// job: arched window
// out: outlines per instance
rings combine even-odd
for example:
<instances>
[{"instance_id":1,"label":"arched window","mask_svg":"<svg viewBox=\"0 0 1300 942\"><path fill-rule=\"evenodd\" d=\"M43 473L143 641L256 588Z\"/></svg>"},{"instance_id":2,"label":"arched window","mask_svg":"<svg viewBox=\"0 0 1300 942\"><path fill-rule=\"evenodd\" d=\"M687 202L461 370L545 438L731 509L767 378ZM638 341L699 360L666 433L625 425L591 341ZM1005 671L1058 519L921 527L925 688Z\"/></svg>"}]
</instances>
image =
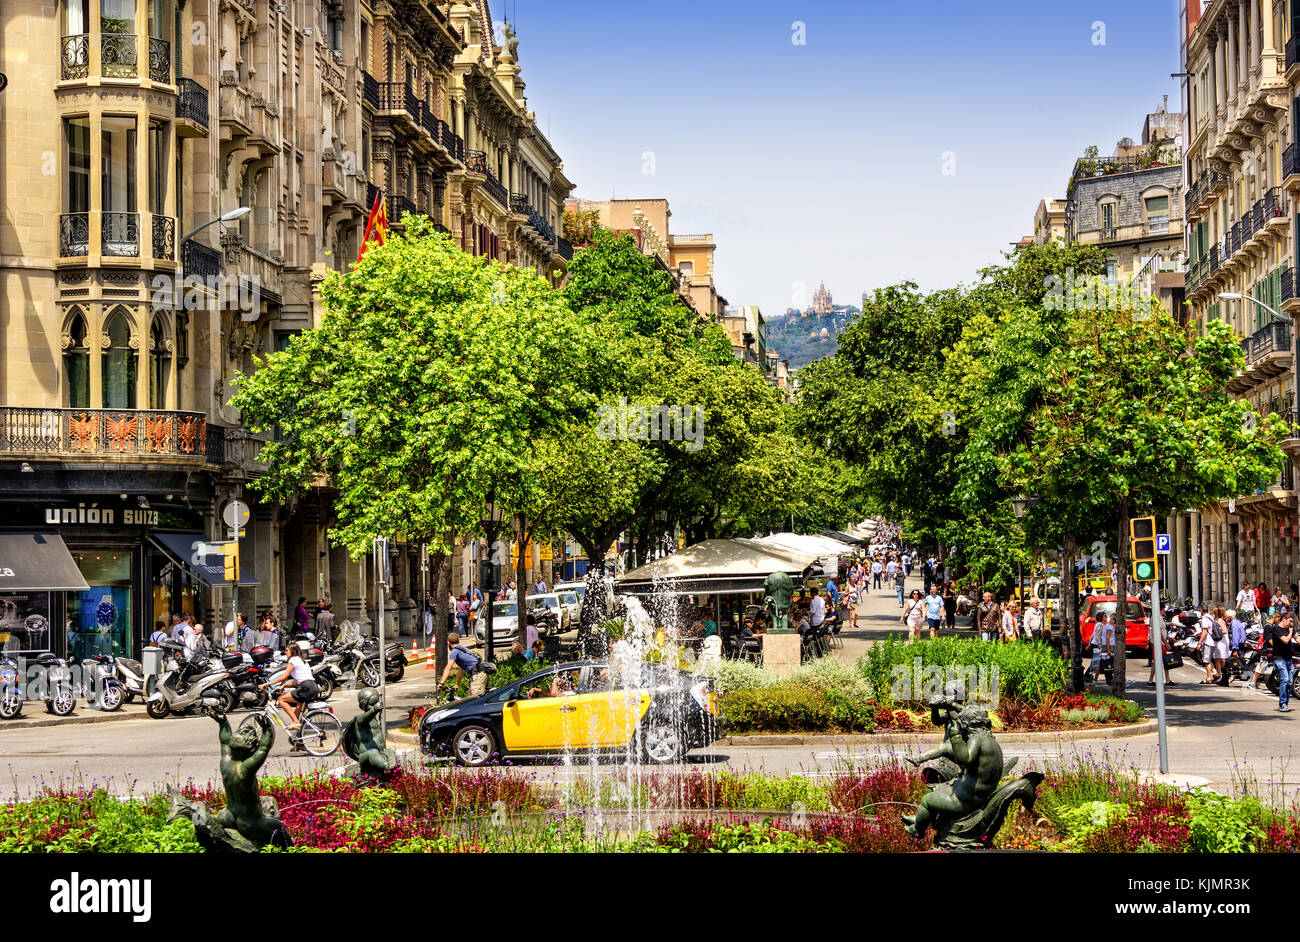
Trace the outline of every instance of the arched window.
<instances>
[{"instance_id":1,"label":"arched window","mask_svg":"<svg viewBox=\"0 0 1300 942\"><path fill-rule=\"evenodd\" d=\"M80 311L74 308L74 313L70 323L67 335L71 342L64 350L64 368L67 405L72 408L90 408L89 350L87 321Z\"/></svg>"},{"instance_id":2,"label":"arched window","mask_svg":"<svg viewBox=\"0 0 1300 942\"><path fill-rule=\"evenodd\" d=\"M102 353L102 408L128 409L136 406L137 355L131 344L132 338L131 326L125 309L118 307L110 314L104 325L104 334L108 342Z\"/></svg>"},{"instance_id":3,"label":"arched window","mask_svg":"<svg viewBox=\"0 0 1300 942\"><path fill-rule=\"evenodd\" d=\"M159 316L154 318L150 333L149 360L149 407L153 409L167 409L166 399L171 353L163 319Z\"/></svg>"}]
</instances>

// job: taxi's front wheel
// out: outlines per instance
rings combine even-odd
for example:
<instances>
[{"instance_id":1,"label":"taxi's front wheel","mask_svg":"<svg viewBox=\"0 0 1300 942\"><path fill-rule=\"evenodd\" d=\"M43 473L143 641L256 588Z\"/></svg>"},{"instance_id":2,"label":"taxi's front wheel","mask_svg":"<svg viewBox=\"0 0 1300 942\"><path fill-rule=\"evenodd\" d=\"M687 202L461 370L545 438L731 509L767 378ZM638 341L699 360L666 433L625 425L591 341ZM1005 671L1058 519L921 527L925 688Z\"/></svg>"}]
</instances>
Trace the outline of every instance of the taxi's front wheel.
<instances>
[{"instance_id":1,"label":"taxi's front wheel","mask_svg":"<svg viewBox=\"0 0 1300 942\"><path fill-rule=\"evenodd\" d=\"M657 764L668 764L680 761L684 753L683 742L680 730L673 724L660 720L655 720L645 727L642 737L642 751L648 761Z\"/></svg>"},{"instance_id":2,"label":"taxi's front wheel","mask_svg":"<svg viewBox=\"0 0 1300 942\"><path fill-rule=\"evenodd\" d=\"M495 744L493 735L486 727L478 725L469 725L458 730L452 740L452 750L457 762L465 767L479 767L487 764L495 753Z\"/></svg>"}]
</instances>

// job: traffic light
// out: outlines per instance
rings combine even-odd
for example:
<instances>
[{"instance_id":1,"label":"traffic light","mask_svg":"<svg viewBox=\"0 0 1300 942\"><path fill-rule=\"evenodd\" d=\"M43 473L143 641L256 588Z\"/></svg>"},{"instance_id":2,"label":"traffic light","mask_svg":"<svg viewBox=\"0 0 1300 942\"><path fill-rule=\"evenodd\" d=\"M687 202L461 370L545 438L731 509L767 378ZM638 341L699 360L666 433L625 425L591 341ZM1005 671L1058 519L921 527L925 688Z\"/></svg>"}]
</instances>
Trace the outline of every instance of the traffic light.
<instances>
[{"instance_id":1,"label":"traffic light","mask_svg":"<svg viewBox=\"0 0 1300 942\"><path fill-rule=\"evenodd\" d=\"M222 551L224 559L224 576L227 581L233 583L238 583L239 577L239 566L238 545L232 542L222 546Z\"/></svg>"},{"instance_id":2,"label":"traffic light","mask_svg":"<svg viewBox=\"0 0 1300 942\"><path fill-rule=\"evenodd\" d=\"M1158 558L1156 548L1156 529L1154 516L1130 519L1131 555L1131 573L1136 582L1151 582L1159 579Z\"/></svg>"}]
</instances>

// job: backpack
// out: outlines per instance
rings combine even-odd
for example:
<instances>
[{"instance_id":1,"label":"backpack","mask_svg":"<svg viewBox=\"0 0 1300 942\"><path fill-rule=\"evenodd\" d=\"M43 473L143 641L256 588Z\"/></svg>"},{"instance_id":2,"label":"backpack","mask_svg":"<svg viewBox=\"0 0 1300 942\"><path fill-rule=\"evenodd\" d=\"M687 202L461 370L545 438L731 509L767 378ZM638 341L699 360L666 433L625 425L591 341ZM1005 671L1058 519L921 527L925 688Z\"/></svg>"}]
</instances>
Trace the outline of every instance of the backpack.
<instances>
[{"instance_id":1,"label":"backpack","mask_svg":"<svg viewBox=\"0 0 1300 942\"><path fill-rule=\"evenodd\" d=\"M1223 639L1223 633L1220 627L1217 618L1213 623L1211 628L1210 637L1216 644Z\"/></svg>"}]
</instances>

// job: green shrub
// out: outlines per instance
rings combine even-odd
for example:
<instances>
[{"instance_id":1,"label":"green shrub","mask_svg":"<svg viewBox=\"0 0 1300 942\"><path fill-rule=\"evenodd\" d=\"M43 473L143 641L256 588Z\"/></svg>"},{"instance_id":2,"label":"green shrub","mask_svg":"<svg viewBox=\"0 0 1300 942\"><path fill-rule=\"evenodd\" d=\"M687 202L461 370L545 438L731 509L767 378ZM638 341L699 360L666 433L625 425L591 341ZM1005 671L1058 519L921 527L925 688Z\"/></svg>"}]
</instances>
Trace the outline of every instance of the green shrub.
<instances>
[{"instance_id":1,"label":"green shrub","mask_svg":"<svg viewBox=\"0 0 1300 942\"><path fill-rule=\"evenodd\" d=\"M939 667L947 679L951 669L961 671L965 675L973 669L978 677L981 668L990 681L995 667L998 680L998 697L1016 699L1036 704L1049 694L1065 690L1065 663L1051 646L1042 641L1005 643L966 638L946 637L909 642L892 637L874 644L859 662L858 670L867 681L874 697L887 704L919 701L910 687L906 696L894 698L895 667L914 671L918 661L922 668Z\"/></svg>"},{"instance_id":2,"label":"green shrub","mask_svg":"<svg viewBox=\"0 0 1300 942\"><path fill-rule=\"evenodd\" d=\"M1217 853L1242 853L1254 851L1265 836L1264 812L1258 801L1252 798L1233 799L1211 792L1197 790L1188 794L1187 802L1190 813L1190 843L1192 852Z\"/></svg>"},{"instance_id":3,"label":"green shrub","mask_svg":"<svg viewBox=\"0 0 1300 942\"><path fill-rule=\"evenodd\" d=\"M1135 701L1119 698L1111 695L1088 693L1086 697L1088 703L1098 708L1104 708L1108 712L1110 721L1121 723L1132 723L1139 722L1144 716L1143 708Z\"/></svg>"},{"instance_id":4,"label":"green shrub","mask_svg":"<svg viewBox=\"0 0 1300 942\"><path fill-rule=\"evenodd\" d=\"M734 690L722 696L722 709L730 732L812 732L867 731L871 729L869 712L819 691L794 684L783 684L775 687Z\"/></svg>"}]
</instances>

